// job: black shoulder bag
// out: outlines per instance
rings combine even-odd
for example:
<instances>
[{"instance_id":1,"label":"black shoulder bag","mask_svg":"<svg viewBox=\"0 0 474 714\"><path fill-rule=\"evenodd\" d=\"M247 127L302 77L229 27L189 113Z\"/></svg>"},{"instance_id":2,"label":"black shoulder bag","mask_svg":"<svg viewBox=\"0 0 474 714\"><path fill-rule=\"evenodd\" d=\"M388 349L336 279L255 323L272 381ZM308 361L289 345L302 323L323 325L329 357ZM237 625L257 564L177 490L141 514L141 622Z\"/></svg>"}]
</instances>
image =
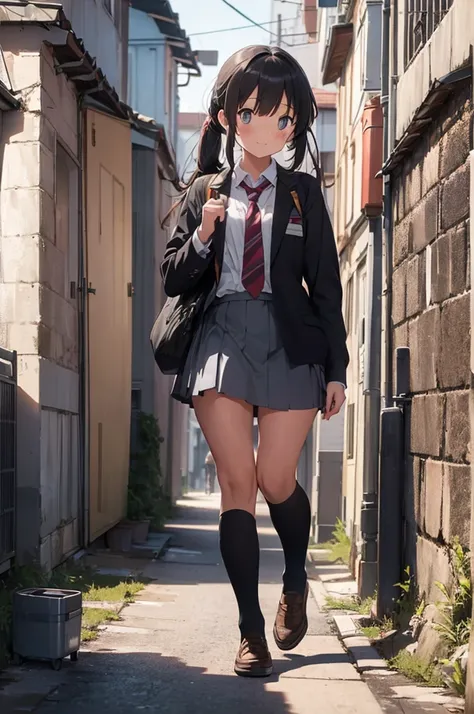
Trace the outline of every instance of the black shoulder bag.
<instances>
[{"instance_id":1,"label":"black shoulder bag","mask_svg":"<svg viewBox=\"0 0 474 714\"><path fill-rule=\"evenodd\" d=\"M201 280L194 289L175 297L167 299L153 326L150 337L152 347L155 360L161 372L167 375L176 375L184 363L191 345L193 335L202 313L209 292ZM207 200L209 200L211 191L210 186L216 175L212 175L209 180L207 187Z\"/></svg>"}]
</instances>

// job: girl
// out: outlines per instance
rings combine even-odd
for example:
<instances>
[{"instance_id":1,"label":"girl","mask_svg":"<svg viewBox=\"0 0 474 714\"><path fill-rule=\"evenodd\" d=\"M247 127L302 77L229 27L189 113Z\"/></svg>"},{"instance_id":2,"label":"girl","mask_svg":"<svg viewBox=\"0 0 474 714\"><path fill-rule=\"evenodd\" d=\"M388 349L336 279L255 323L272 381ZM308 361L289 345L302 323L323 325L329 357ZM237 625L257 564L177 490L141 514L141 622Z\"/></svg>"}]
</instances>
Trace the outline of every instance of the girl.
<instances>
[{"instance_id":1,"label":"girl","mask_svg":"<svg viewBox=\"0 0 474 714\"><path fill-rule=\"evenodd\" d=\"M168 244L161 268L166 295L175 296L210 282L214 284L186 361L175 381L173 397L192 405L215 460L221 490L220 549L238 603L241 640L234 671L241 676L269 676L273 669L265 635L265 625L258 598L259 546L255 516L257 489L263 492L284 551L283 589L272 634L280 650L291 650L300 643L307 631L306 605L308 589L305 563L311 516L309 500L295 478L299 454L319 409L328 420L339 411L345 399L344 384L348 358L341 306L342 295L336 246L318 178L296 171L304 159L317 110L311 87L301 66L282 49L254 45L237 52L224 65L217 78L200 141L198 167L189 184L176 229ZM272 157L286 146L294 152L292 170L284 170ZM252 433L254 415L258 418L260 440L255 461ZM223 134L226 138L227 169L220 161ZM243 154L235 165L234 148L237 142Z\"/></svg>"}]
</instances>

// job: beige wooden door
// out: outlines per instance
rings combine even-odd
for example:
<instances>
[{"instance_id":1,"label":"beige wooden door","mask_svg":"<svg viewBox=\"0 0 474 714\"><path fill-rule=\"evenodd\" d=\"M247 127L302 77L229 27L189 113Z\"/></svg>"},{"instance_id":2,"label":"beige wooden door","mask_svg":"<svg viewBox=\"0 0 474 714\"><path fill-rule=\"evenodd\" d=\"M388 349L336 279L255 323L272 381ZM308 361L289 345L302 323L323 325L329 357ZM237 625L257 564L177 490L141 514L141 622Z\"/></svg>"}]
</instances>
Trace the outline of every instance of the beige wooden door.
<instances>
[{"instance_id":1,"label":"beige wooden door","mask_svg":"<svg viewBox=\"0 0 474 714\"><path fill-rule=\"evenodd\" d=\"M131 132L129 124L94 111L87 111L86 197L88 308L88 333L89 351L88 374L89 394L90 540L97 538L125 516L129 468L132 333L130 288L131 284Z\"/></svg>"}]
</instances>

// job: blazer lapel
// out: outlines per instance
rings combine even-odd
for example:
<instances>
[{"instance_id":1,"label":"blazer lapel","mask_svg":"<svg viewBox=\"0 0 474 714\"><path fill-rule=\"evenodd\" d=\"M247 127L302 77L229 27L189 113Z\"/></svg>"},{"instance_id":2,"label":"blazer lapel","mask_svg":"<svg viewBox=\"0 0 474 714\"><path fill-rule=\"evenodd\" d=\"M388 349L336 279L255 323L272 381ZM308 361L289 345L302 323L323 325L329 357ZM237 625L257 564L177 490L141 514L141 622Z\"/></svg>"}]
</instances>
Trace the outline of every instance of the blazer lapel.
<instances>
[{"instance_id":1,"label":"blazer lapel","mask_svg":"<svg viewBox=\"0 0 474 714\"><path fill-rule=\"evenodd\" d=\"M219 275L222 268L225 240L226 218L218 224L212 239L216 253L216 257L219 269ZM225 168L214 180L209 187L215 189L228 198L230 194L231 188L232 173L230 168Z\"/></svg>"},{"instance_id":2,"label":"blazer lapel","mask_svg":"<svg viewBox=\"0 0 474 714\"><path fill-rule=\"evenodd\" d=\"M271 254L271 265L275 260L277 255L288 224L292 208L294 207L294 202L291 193L296 187L291 173L278 164L277 173L277 182L275 200L275 205L272 229Z\"/></svg>"}]
</instances>

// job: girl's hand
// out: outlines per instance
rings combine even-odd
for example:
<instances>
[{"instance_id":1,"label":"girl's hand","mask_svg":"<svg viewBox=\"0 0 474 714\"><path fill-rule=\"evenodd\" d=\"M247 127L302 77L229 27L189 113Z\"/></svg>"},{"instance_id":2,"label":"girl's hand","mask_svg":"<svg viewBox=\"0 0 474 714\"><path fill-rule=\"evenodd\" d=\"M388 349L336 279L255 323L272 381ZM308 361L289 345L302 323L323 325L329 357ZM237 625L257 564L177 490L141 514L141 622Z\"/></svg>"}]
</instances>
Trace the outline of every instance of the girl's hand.
<instances>
[{"instance_id":1,"label":"girl's hand","mask_svg":"<svg viewBox=\"0 0 474 714\"><path fill-rule=\"evenodd\" d=\"M219 197L220 198L211 198L204 204L202 214L201 224L198 230L198 237L203 244L207 244L215 230L216 222L219 218L222 222L224 220L226 207L223 198Z\"/></svg>"},{"instance_id":2,"label":"girl's hand","mask_svg":"<svg viewBox=\"0 0 474 714\"><path fill-rule=\"evenodd\" d=\"M323 420L328 420L334 415L338 414L346 398L345 395L345 390L342 384L335 382L328 382L326 390L327 395L325 412L323 415Z\"/></svg>"}]
</instances>

